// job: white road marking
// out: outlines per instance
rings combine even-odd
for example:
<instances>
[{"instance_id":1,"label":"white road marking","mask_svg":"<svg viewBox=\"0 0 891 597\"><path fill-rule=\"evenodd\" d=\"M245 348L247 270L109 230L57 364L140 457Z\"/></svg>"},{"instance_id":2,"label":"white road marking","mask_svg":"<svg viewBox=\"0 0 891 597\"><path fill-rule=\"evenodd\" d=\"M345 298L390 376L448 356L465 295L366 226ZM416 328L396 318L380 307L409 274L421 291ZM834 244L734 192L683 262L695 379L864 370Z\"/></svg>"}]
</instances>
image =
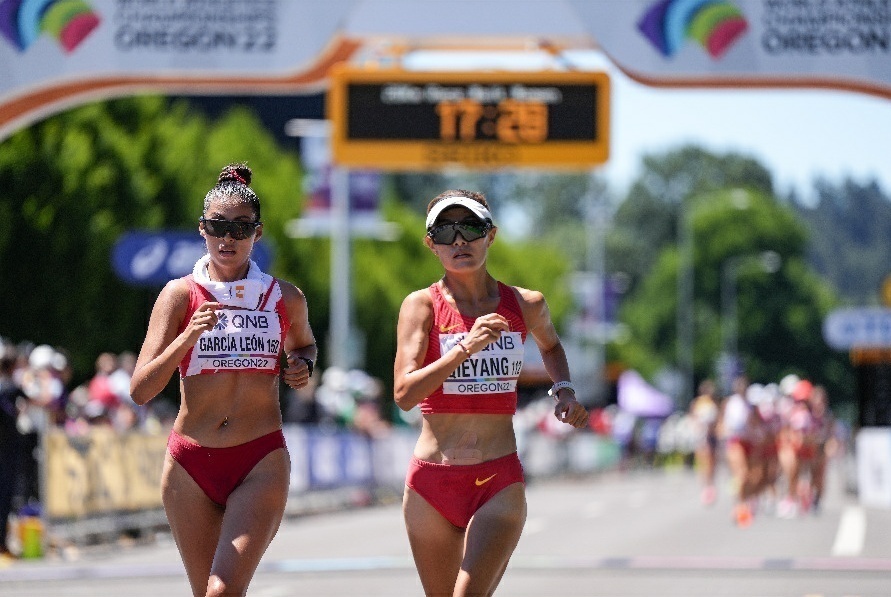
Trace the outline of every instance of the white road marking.
<instances>
[{"instance_id":1,"label":"white road marking","mask_svg":"<svg viewBox=\"0 0 891 597\"><path fill-rule=\"evenodd\" d=\"M286 597L290 594L289 589L281 587L274 586L256 590L251 594L254 594L258 597Z\"/></svg>"},{"instance_id":2,"label":"white road marking","mask_svg":"<svg viewBox=\"0 0 891 597\"><path fill-rule=\"evenodd\" d=\"M833 556L857 556L862 552L864 544L866 528L866 517L865 510L859 506L847 506L841 516L835 540L831 552Z\"/></svg>"}]
</instances>

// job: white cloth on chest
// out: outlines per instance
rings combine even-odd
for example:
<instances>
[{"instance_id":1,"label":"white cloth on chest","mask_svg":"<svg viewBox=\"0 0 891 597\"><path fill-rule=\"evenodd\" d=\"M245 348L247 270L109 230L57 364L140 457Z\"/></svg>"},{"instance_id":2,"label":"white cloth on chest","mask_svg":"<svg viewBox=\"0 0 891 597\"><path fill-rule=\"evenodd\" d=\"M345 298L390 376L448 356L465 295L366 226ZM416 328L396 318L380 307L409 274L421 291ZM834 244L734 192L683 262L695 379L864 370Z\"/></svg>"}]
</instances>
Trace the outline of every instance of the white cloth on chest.
<instances>
[{"instance_id":1,"label":"white cloth on chest","mask_svg":"<svg viewBox=\"0 0 891 597\"><path fill-rule=\"evenodd\" d=\"M210 279L207 268L210 259L210 255L205 255L196 262L192 272L193 280L212 294L216 301L228 306L250 309L258 309L263 294L272 282L272 276L261 271L254 261L250 259L248 273L244 279L228 282L218 282Z\"/></svg>"}]
</instances>

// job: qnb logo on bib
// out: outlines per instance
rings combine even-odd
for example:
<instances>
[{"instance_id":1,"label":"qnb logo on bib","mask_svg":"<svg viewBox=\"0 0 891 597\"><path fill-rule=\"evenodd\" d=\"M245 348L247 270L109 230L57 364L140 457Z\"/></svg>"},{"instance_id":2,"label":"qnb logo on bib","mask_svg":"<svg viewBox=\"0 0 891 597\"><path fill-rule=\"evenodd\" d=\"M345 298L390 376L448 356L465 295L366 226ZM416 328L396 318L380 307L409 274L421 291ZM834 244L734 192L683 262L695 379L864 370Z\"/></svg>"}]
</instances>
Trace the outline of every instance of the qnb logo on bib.
<instances>
[{"instance_id":1,"label":"qnb logo on bib","mask_svg":"<svg viewBox=\"0 0 891 597\"><path fill-rule=\"evenodd\" d=\"M523 367L524 349L521 332L503 332L500 339L465 360L447 379L443 385L443 393L468 395L512 392L516 390L517 380ZM459 334L440 334L440 354L445 354L467 335L464 332Z\"/></svg>"},{"instance_id":2,"label":"qnb logo on bib","mask_svg":"<svg viewBox=\"0 0 891 597\"><path fill-rule=\"evenodd\" d=\"M266 311L236 310L219 310L218 315L218 322L214 329L203 333L194 347L195 357L201 365L201 370L275 369L278 362L281 340L281 322L277 313Z\"/></svg>"}]
</instances>

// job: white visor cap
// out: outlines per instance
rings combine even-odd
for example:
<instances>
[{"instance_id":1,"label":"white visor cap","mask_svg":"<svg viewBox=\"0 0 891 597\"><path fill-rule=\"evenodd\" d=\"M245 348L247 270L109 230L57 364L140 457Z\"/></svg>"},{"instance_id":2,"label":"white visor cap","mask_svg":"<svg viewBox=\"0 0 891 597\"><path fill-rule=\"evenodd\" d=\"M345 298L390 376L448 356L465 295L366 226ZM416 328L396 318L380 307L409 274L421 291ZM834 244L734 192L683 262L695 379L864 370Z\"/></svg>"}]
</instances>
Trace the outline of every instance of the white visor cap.
<instances>
[{"instance_id":1,"label":"white visor cap","mask_svg":"<svg viewBox=\"0 0 891 597\"><path fill-rule=\"evenodd\" d=\"M483 205L479 202L464 196L456 195L447 197L441 200L434 205L428 214L426 220L426 228L429 229L433 226L440 214L447 209L452 207L459 206L465 207L482 220L487 220L492 221L492 217L490 211Z\"/></svg>"}]
</instances>

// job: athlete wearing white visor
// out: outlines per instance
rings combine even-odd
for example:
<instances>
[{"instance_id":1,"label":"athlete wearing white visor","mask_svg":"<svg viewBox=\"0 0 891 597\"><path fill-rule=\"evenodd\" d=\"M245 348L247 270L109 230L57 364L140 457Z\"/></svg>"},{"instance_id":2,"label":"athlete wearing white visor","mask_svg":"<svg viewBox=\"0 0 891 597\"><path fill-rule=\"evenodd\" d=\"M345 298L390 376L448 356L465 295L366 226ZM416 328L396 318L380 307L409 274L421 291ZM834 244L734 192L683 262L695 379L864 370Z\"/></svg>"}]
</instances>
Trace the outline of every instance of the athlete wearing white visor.
<instances>
[{"instance_id":1,"label":"athlete wearing white visor","mask_svg":"<svg viewBox=\"0 0 891 597\"><path fill-rule=\"evenodd\" d=\"M479 202L463 196L448 197L437 202L431 209L426 218L426 227L428 230L435 225L437 219L442 212L449 208L457 206L462 206L468 209L477 217L490 225L493 225L491 212Z\"/></svg>"}]
</instances>

